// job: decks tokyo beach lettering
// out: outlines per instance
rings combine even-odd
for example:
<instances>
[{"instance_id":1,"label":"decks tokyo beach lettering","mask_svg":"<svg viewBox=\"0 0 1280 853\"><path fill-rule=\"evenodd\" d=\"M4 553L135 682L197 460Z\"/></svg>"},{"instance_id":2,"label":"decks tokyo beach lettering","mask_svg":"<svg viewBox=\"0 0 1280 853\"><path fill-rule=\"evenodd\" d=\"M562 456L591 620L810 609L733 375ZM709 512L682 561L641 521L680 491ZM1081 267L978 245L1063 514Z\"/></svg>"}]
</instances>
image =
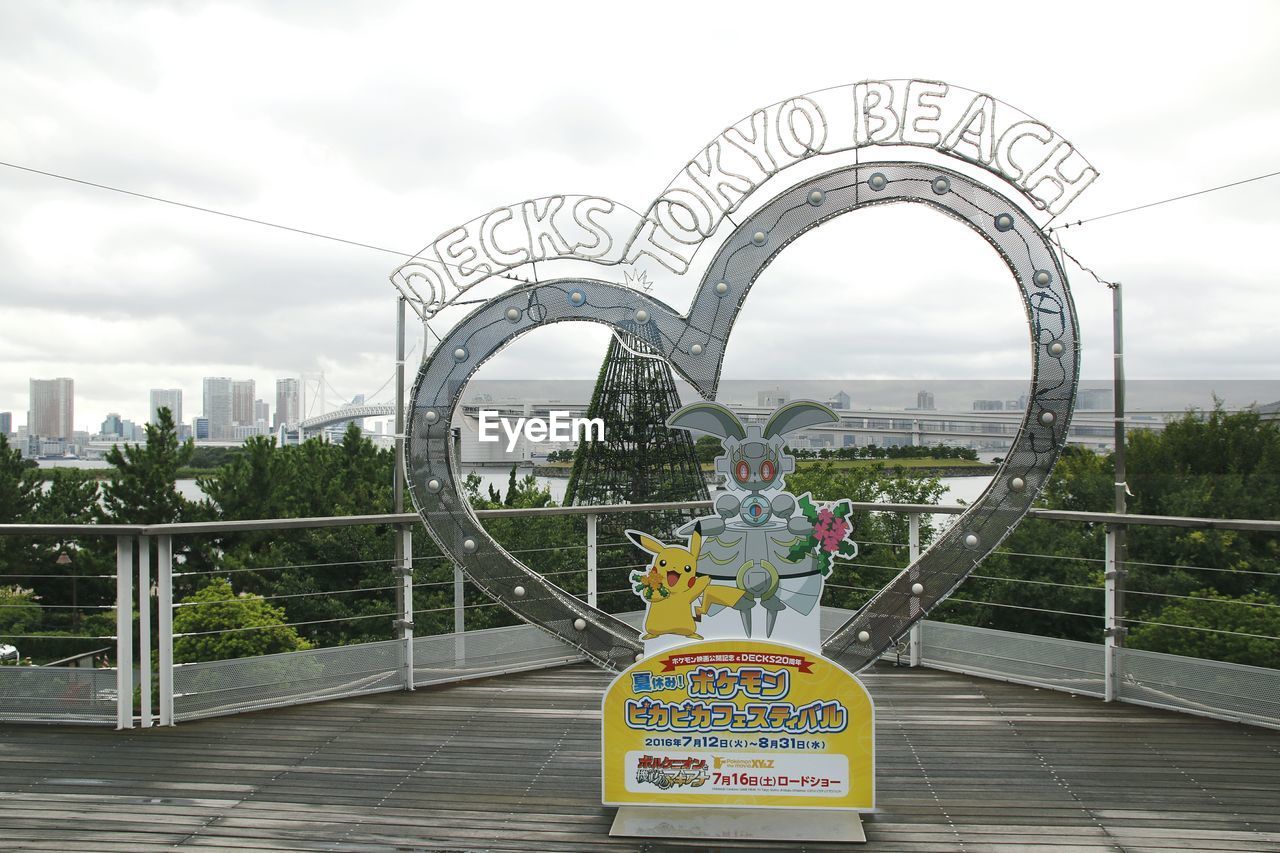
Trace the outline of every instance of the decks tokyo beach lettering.
<instances>
[{"instance_id":1,"label":"decks tokyo beach lettering","mask_svg":"<svg viewBox=\"0 0 1280 853\"><path fill-rule=\"evenodd\" d=\"M991 96L939 81L914 79L860 82L797 96L755 111L717 135L688 162L643 214L606 198L584 195L557 195L497 208L441 235L391 277L419 299L428 318L489 276L536 262L560 258L577 258L608 265L650 260L679 275L688 270L699 247L761 185L790 166L808 160L874 146L910 146L929 149L985 169L1007 182L1037 209L1054 216L1062 213L1098 176L1098 172L1058 131Z\"/></svg>"},{"instance_id":2,"label":"decks tokyo beach lettering","mask_svg":"<svg viewBox=\"0 0 1280 853\"><path fill-rule=\"evenodd\" d=\"M512 452L521 436L531 442L604 441L605 430L602 418L592 418L572 417L568 411L551 411L549 419L537 417L518 417L513 420L499 415L497 411L480 409L478 413L478 441L483 442L495 442L500 441L498 431L499 425L507 438L506 452Z\"/></svg>"}]
</instances>

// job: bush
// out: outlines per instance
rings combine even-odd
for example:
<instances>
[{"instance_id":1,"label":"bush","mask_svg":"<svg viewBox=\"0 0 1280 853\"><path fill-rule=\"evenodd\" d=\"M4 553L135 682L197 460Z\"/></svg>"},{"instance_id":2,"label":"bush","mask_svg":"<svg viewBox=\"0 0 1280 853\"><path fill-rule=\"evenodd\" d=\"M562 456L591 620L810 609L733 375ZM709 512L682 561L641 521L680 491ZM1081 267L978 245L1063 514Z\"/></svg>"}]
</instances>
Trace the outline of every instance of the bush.
<instances>
[{"instance_id":1,"label":"bush","mask_svg":"<svg viewBox=\"0 0 1280 853\"><path fill-rule=\"evenodd\" d=\"M223 633L176 637L174 644L174 659L177 664L256 656L308 649L311 645L299 636L293 628L285 625L284 611L269 604L260 597L245 594L237 595L227 580L218 577L196 593L183 599L174 616L173 624L175 635L218 630Z\"/></svg>"}]
</instances>

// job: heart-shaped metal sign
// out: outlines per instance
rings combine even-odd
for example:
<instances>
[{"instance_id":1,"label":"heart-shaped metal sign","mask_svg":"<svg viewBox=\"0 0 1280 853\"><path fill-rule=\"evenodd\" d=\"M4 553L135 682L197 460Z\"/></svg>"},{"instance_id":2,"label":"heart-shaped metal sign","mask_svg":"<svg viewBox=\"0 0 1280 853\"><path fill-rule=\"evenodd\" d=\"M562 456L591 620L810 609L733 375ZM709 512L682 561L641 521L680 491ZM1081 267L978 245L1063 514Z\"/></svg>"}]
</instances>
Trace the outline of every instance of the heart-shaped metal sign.
<instances>
[{"instance_id":1,"label":"heart-shaped metal sign","mask_svg":"<svg viewBox=\"0 0 1280 853\"><path fill-rule=\"evenodd\" d=\"M1011 532L1043 487L1066 437L1075 396L1079 359L1077 322L1062 262L1031 212L1000 189L1014 188L1036 210L1056 211L1097 174L1087 165L1068 166L1079 157L1057 134L985 96L925 80L864 83L793 99L753 113L713 141L642 216L598 197L555 197L500 209L446 234L392 278L416 294L432 315L482 279L534 261L577 261L582 272L517 286L490 298L455 324L421 368L412 393L408 426L408 479L412 498L432 538L478 587L526 621L550 631L604 667L618 670L632 663L642 647L636 629L574 597L523 564L488 536L461 493L449 424L468 380L485 361L518 335L552 323L591 321L629 332L649 323L662 357L706 399L715 399L724 352L737 314L761 271L797 236L840 215L872 204L921 203L967 224L995 247L1014 275L1028 323L1033 367L1028 405L1019 433L989 487L948 531L824 642L824 652L854 672L866 666L948 595ZM736 224L729 217L763 184L794 163L885 144L916 145L982 166L1005 184L920 160L848 163L797 182L755 206ZM683 314L639 289L603 280L611 265L653 261L679 276L688 270L698 247L715 245L688 310ZM829 143L843 118L857 144ZM846 92L853 116L836 116ZM896 138L883 135L890 118L897 123ZM614 240L619 221L631 236ZM1040 145L1039 161L1026 140Z\"/></svg>"}]
</instances>

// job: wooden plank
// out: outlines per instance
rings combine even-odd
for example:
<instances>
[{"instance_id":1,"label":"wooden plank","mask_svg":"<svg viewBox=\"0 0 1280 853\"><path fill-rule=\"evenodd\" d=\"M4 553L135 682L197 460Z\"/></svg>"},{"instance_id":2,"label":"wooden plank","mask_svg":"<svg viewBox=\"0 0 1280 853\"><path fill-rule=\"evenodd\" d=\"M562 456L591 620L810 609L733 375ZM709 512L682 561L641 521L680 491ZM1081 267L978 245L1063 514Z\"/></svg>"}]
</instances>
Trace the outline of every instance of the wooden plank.
<instances>
[{"instance_id":1,"label":"wooden plank","mask_svg":"<svg viewBox=\"0 0 1280 853\"><path fill-rule=\"evenodd\" d=\"M7 845L52 850L170 848L363 851L408 846L426 849L561 850L637 850L636 840L608 838L612 812L599 804L599 701L609 675L578 665L471 682L189 722L170 729L122 732L86 727L0 726L0 835ZM870 844L908 851L1265 850L1280 847L1280 733L1228 723L930 670L905 670L882 665L864 675L877 704L879 810L864 820ZM516 750L506 737L513 730L522 738ZM725 849L762 849L746 842Z\"/></svg>"}]
</instances>

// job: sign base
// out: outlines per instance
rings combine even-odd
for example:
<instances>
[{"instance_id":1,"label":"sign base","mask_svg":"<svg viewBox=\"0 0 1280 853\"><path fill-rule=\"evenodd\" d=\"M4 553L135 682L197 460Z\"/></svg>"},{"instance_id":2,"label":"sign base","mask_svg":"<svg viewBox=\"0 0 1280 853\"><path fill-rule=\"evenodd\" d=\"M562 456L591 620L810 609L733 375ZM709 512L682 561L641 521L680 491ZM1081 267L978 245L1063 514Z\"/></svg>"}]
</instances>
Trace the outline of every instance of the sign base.
<instances>
[{"instance_id":1,"label":"sign base","mask_svg":"<svg viewBox=\"0 0 1280 853\"><path fill-rule=\"evenodd\" d=\"M855 811L785 808L668 808L645 806L620 806L609 834L615 837L679 838L690 839L865 843L866 839L859 813Z\"/></svg>"}]
</instances>

